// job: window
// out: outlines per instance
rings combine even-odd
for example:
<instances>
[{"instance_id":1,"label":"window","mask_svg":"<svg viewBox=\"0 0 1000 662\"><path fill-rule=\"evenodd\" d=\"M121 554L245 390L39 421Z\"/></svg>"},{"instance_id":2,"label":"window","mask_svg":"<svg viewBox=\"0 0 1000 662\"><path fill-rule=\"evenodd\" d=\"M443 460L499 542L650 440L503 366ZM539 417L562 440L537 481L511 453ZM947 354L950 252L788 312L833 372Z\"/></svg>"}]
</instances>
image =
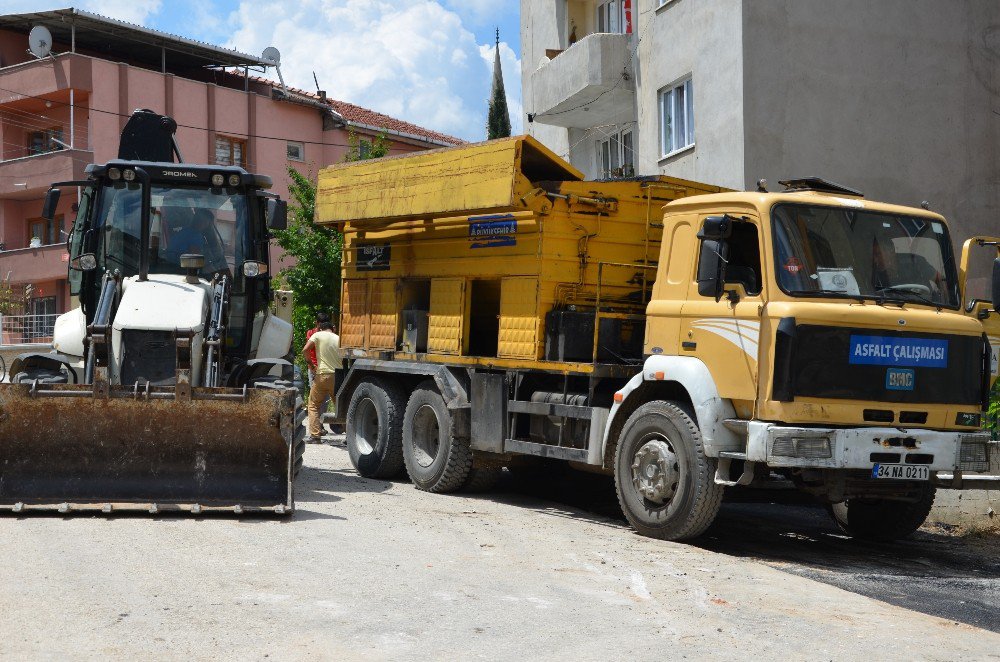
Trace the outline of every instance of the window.
<instances>
[{"instance_id":1,"label":"window","mask_svg":"<svg viewBox=\"0 0 1000 662\"><path fill-rule=\"evenodd\" d=\"M42 245L50 245L62 242L63 215L57 215L53 220L49 220L41 218L28 219L30 236L29 237L29 246L31 238L38 238Z\"/></svg>"},{"instance_id":2,"label":"window","mask_svg":"<svg viewBox=\"0 0 1000 662\"><path fill-rule=\"evenodd\" d=\"M304 152L304 144L300 142L290 142L287 143L287 156L288 160L297 161L305 161Z\"/></svg>"},{"instance_id":3,"label":"window","mask_svg":"<svg viewBox=\"0 0 1000 662\"><path fill-rule=\"evenodd\" d=\"M634 176L634 162L633 133L630 129L616 133L597 143L598 162L602 178L608 179Z\"/></svg>"},{"instance_id":4,"label":"window","mask_svg":"<svg viewBox=\"0 0 1000 662\"><path fill-rule=\"evenodd\" d=\"M661 89L659 95L660 128L661 146L661 158L673 153L694 145L694 127L692 81L690 78L680 83Z\"/></svg>"},{"instance_id":5,"label":"window","mask_svg":"<svg viewBox=\"0 0 1000 662\"><path fill-rule=\"evenodd\" d=\"M223 136L216 136L215 143L215 163L218 165L232 165L245 167L246 141L240 139Z\"/></svg>"},{"instance_id":6,"label":"window","mask_svg":"<svg viewBox=\"0 0 1000 662\"><path fill-rule=\"evenodd\" d=\"M365 159L369 158L373 147L373 141L364 139L359 139L358 146L358 159Z\"/></svg>"},{"instance_id":7,"label":"window","mask_svg":"<svg viewBox=\"0 0 1000 662\"><path fill-rule=\"evenodd\" d=\"M29 304L29 314L25 326L26 336L31 340L52 336L56 314L56 296L41 296L30 299Z\"/></svg>"},{"instance_id":8,"label":"window","mask_svg":"<svg viewBox=\"0 0 1000 662\"><path fill-rule=\"evenodd\" d=\"M757 226L753 223L741 221L734 223L730 238L723 241L704 239L701 243L697 275L698 282L714 280L715 276L708 270L712 263L706 259L712 253L719 253L725 265L725 284L742 284L746 294L750 296L759 295L762 290L761 259Z\"/></svg>"},{"instance_id":9,"label":"window","mask_svg":"<svg viewBox=\"0 0 1000 662\"><path fill-rule=\"evenodd\" d=\"M32 155L46 153L64 149L63 132L61 128L51 128L43 130L27 132L27 147L28 155Z\"/></svg>"},{"instance_id":10,"label":"window","mask_svg":"<svg viewBox=\"0 0 1000 662\"><path fill-rule=\"evenodd\" d=\"M619 33L626 32L624 28L626 24L624 13L624 7L626 0L608 0L603 2L599 2L597 6L597 11L596 32L601 33Z\"/></svg>"}]
</instances>

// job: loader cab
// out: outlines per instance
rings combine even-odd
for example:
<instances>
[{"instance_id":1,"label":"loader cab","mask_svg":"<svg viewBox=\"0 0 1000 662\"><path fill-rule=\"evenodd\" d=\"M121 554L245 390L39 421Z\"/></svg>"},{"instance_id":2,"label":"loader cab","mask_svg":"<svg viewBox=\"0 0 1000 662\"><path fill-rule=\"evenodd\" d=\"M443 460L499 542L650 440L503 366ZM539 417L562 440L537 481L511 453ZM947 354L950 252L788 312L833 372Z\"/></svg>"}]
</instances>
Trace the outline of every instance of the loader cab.
<instances>
[{"instance_id":1,"label":"loader cab","mask_svg":"<svg viewBox=\"0 0 1000 662\"><path fill-rule=\"evenodd\" d=\"M181 255L202 254L203 266L197 270L198 280L207 286L217 273L230 276L230 314L227 326L226 357L243 360L250 355L253 330L265 313L270 299L267 215L270 199L263 191L270 186L269 178L246 173L242 168L124 161L114 161L101 166L87 167L93 183L81 195L80 209L70 238L71 292L78 296L88 324L93 320L104 272L119 270L124 278L141 278L144 269L150 278L187 275L189 271L182 262ZM145 195L149 210L146 223L141 219Z\"/></svg>"}]
</instances>

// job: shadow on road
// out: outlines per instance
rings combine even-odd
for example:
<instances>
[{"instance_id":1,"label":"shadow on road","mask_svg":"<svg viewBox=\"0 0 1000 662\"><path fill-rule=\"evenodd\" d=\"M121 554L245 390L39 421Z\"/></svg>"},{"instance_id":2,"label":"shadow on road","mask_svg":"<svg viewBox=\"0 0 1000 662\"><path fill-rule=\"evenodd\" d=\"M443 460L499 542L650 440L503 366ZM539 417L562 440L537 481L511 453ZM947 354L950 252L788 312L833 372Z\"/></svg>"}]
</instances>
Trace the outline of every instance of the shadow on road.
<instances>
[{"instance_id":1,"label":"shadow on road","mask_svg":"<svg viewBox=\"0 0 1000 662\"><path fill-rule=\"evenodd\" d=\"M728 492L718 519L703 537L691 543L708 551L759 561L776 568L909 609L1000 632L1000 537L966 538L921 531L910 538L893 543L874 543L855 540L844 535L822 507L797 491ZM492 497L514 505L615 526L627 526L618 504L613 482L609 477L580 473L571 470L544 477L519 477L515 471L506 476Z\"/></svg>"}]
</instances>

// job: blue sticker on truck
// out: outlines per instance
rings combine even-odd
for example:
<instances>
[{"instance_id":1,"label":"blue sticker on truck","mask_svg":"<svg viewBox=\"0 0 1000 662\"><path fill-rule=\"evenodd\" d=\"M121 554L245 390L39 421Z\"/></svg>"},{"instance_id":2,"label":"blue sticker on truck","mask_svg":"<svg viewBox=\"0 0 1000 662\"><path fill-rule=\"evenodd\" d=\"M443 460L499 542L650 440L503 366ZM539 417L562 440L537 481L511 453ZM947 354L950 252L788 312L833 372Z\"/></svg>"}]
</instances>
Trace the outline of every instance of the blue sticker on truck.
<instances>
[{"instance_id":1,"label":"blue sticker on truck","mask_svg":"<svg viewBox=\"0 0 1000 662\"><path fill-rule=\"evenodd\" d=\"M516 245L517 221L514 216L507 214L475 217L469 217L469 238L471 242L470 247L474 249L499 247Z\"/></svg>"},{"instance_id":2,"label":"blue sticker on truck","mask_svg":"<svg viewBox=\"0 0 1000 662\"><path fill-rule=\"evenodd\" d=\"M915 384L915 372L913 369L901 368L888 368L886 375L886 379L885 386L887 390L908 391L913 391Z\"/></svg>"},{"instance_id":3,"label":"blue sticker on truck","mask_svg":"<svg viewBox=\"0 0 1000 662\"><path fill-rule=\"evenodd\" d=\"M850 336L849 364L935 368L945 368L948 364L948 339L933 339L855 335Z\"/></svg>"}]
</instances>

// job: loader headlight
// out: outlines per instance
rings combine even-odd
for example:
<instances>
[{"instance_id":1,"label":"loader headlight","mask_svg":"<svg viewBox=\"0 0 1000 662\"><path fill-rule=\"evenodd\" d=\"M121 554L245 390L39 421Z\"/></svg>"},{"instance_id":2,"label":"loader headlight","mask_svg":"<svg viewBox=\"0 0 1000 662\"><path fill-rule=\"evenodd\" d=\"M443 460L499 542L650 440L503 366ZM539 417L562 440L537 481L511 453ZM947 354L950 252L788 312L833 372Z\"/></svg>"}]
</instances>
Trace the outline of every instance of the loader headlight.
<instances>
[{"instance_id":1,"label":"loader headlight","mask_svg":"<svg viewBox=\"0 0 1000 662\"><path fill-rule=\"evenodd\" d=\"M135 171L131 169L126 169L122 172L122 176L125 181L130 182L134 181L136 177Z\"/></svg>"},{"instance_id":2,"label":"loader headlight","mask_svg":"<svg viewBox=\"0 0 1000 662\"><path fill-rule=\"evenodd\" d=\"M217 173L212 175L211 180L211 184L215 187L219 187L223 186L225 182L225 177L221 174Z\"/></svg>"},{"instance_id":3,"label":"loader headlight","mask_svg":"<svg viewBox=\"0 0 1000 662\"><path fill-rule=\"evenodd\" d=\"M248 261L243 263L242 268L244 276L248 278L253 278L267 273L267 266L265 263L253 261Z\"/></svg>"},{"instance_id":4,"label":"loader headlight","mask_svg":"<svg viewBox=\"0 0 1000 662\"><path fill-rule=\"evenodd\" d=\"M228 184L232 187L236 187L240 185L241 179L239 175L235 174L231 174L228 178Z\"/></svg>"},{"instance_id":5,"label":"loader headlight","mask_svg":"<svg viewBox=\"0 0 1000 662\"><path fill-rule=\"evenodd\" d=\"M107 175L109 179L113 181L117 181L121 179L122 173L120 168L112 167L107 170Z\"/></svg>"}]
</instances>

